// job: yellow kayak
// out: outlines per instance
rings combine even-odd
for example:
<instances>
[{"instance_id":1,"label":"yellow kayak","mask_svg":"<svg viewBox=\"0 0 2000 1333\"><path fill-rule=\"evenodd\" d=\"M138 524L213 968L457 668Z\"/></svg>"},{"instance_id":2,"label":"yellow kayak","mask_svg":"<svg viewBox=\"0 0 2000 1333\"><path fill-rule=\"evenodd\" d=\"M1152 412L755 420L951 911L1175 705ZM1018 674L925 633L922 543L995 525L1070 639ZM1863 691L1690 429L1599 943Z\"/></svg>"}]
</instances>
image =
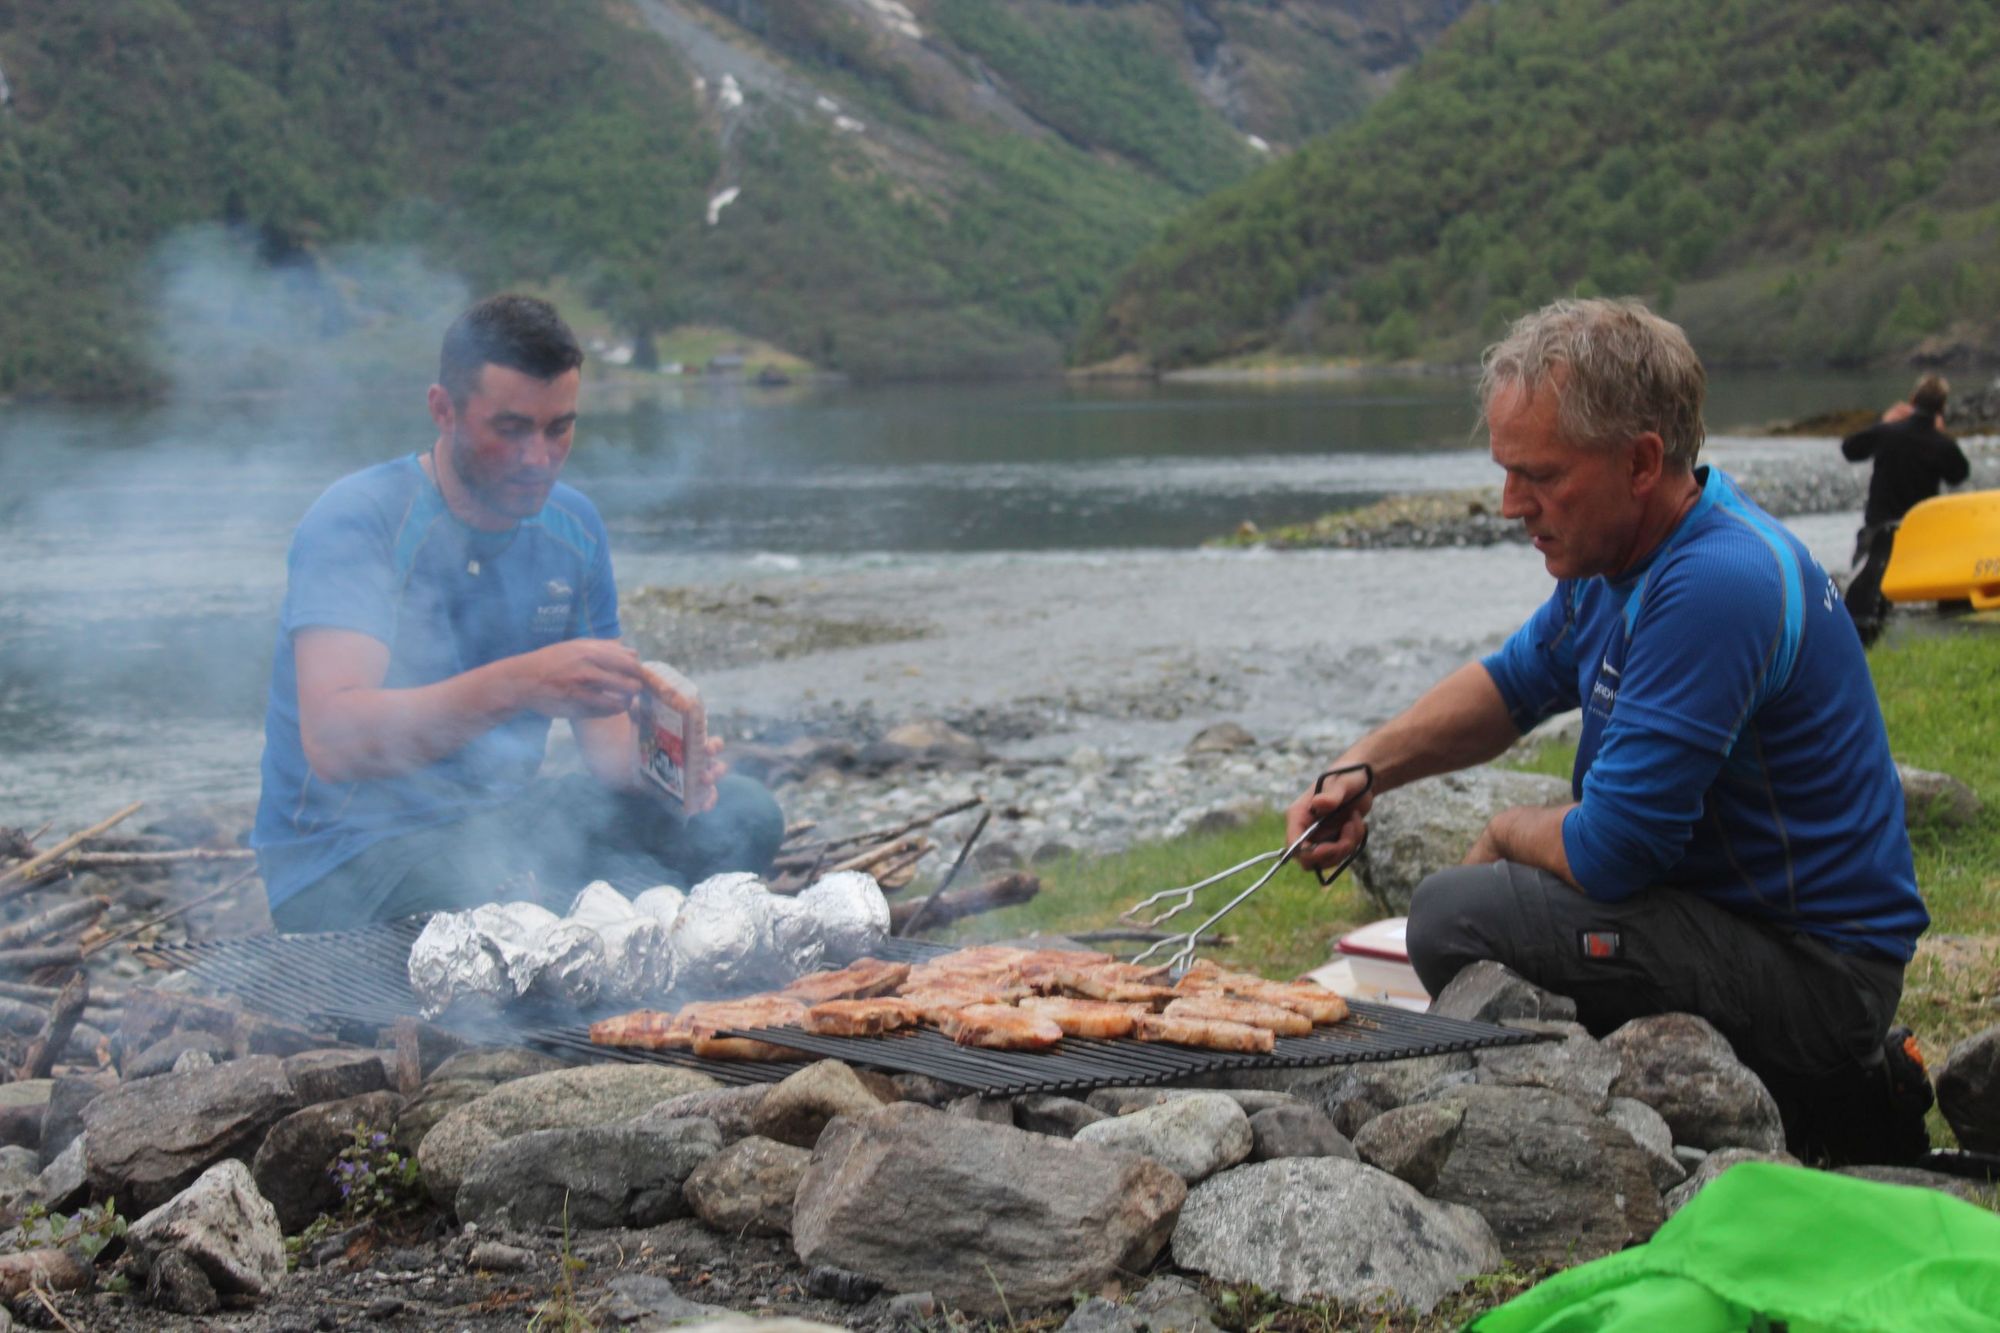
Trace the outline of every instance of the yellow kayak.
<instances>
[{"instance_id":1,"label":"yellow kayak","mask_svg":"<svg viewBox=\"0 0 2000 1333\"><path fill-rule=\"evenodd\" d=\"M1968 600L1977 611L2000 607L2000 490L1985 490L1936 497L1911 507L1896 534L1890 561L1882 580L1882 593L1891 603Z\"/></svg>"}]
</instances>

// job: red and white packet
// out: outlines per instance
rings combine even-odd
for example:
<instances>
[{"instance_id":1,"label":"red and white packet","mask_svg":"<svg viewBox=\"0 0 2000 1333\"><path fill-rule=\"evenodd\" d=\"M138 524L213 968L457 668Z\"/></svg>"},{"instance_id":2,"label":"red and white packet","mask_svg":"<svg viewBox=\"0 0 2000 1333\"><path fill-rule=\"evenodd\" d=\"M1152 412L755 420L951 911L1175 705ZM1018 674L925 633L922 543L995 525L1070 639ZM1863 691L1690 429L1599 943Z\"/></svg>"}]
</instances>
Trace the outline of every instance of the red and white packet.
<instances>
[{"instance_id":1,"label":"red and white packet","mask_svg":"<svg viewBox=\"0 0 2000 1333\"><path fill-rule=\"evenodd\" d=\"M689 816L705 812L714 805L715 791L710 781L705 710L696 685L681 673L662 662L645 662L642 667L647 685L633 705L632 713L637 731L641 784Z\"/></svg>"}]
</instances>

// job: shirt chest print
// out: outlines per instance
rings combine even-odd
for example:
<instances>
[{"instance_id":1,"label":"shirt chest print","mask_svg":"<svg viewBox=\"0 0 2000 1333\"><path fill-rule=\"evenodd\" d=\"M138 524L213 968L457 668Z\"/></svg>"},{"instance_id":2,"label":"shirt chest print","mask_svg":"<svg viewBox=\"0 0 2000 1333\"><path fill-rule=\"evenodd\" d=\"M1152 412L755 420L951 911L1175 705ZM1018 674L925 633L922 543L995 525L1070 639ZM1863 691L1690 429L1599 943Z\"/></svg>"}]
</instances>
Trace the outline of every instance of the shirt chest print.
<instances>
[{"instance_id":1,"label":"shirt chest print","mask_svg":"<svg viewBox=\"0 0 2000 1333\"><path fill-rule=\"evenodd\" d=\"M543 636L563 634L571 624L575 592L567 581L558 578L548 580L542 590L543 598L535 607L530 626L532 633Z\"/></svg>"}]
</instances>

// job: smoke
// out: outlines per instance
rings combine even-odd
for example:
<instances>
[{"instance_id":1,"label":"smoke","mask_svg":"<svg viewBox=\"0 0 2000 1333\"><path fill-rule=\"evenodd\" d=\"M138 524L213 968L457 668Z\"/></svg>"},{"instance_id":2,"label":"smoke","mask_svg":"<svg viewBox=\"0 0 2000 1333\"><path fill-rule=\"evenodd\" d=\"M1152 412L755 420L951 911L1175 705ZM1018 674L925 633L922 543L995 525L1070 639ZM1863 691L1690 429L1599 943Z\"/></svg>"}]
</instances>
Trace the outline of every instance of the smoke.
<instances>
[{"instance_id":1,"label":"smoke","mask_svg":"<svg viewBox=\"0 0 2000 1333\"><path fill-rule=\"evenodd\" d=\"M430 442L424 402L442 329L470 300L465 283L407 248L349 245L311 254L274 252L259 236L236 229L197 227L166 238L145 267L150 302L134 315L165 393L146 408L13 408L0 416L0 554L11 574L0 586L0 825L69 820L134 797L175 806L254 798L265 689L290 533L307 506L334 478Z\"/></svg>"}]
</instances>

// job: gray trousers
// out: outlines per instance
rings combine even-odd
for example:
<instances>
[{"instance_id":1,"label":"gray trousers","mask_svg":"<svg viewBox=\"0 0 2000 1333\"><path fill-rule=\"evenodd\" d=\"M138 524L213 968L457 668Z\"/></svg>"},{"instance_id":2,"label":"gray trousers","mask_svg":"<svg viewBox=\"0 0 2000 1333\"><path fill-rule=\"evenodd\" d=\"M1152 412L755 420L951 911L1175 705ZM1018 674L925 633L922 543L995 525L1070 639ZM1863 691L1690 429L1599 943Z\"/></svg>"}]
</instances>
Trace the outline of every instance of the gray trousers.
<instances>
[{"instance_id":1,"label":"gray trousers","mask_svg":"<svg viewBox=\"0 0 2000 1333\"><path fill-rule=\"evenodd\" d=\"M1901 996L1904 965L1887 957L1841 954L1812 937L1744 917L1691 893L1654 887L1617 903L1598 903L1546 872L1503 861L1436 872L1418 886L1410 906L1407 937L1411 961L1428 991L1435 996L1465 965L1495 959L1539 986L1576 1000L1581 1024L1600 1037L1636 1016L1683 1011L1705 1017L1730 1041L1740 1059L1760 1076L1778 1101L1794 1153L1847 1152L1828 1137L1864 1132L1877 1092L1888 1095L1883 1043Z\"/></svg>"},{"instance_id":2,"label":"gray trousers","mask_svg":"<svg viewBox=\"0 0 2000 1333\"><path fill-rule=\"evenodd\" d=\"M457 910L495 901L531 899L561 913L582 885L614 869L685 887L717 872L766 872L783 838L784 818L773 796L758 783L732 773L718 783L716 806L691 820L674 813L650 796L613 793L585 775L538 780L512 800L461 819L379 842L273 909L273 923L286 932L337 930L436 910Z\"/></svg>"}]
</instances>

